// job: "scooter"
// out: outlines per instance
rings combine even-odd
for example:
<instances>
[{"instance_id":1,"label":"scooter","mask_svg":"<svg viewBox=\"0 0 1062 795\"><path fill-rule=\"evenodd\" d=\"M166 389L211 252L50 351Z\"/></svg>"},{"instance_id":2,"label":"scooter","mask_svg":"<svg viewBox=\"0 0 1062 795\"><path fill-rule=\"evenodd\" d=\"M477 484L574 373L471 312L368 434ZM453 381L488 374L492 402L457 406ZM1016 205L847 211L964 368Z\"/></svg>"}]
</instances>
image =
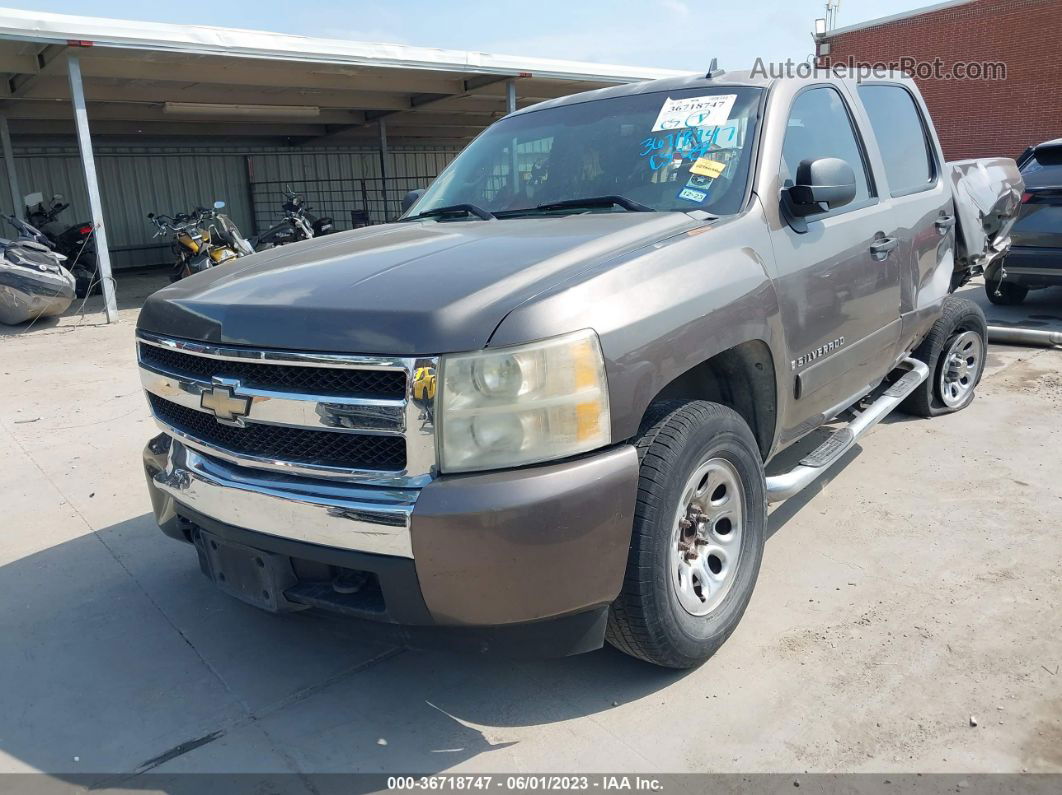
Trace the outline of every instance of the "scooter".
<instances>
[{"instance_id":1,"label":"scooter","mask_svg":"<svg viewBox=\"0 0 1062 795\"><path fill-rule=\"evenodd\" d=\"M254 253L254 249L228 216L218 212L226 206L224 201L216 201L212 209L199 207L192 213L179 213L174 216L162 214L149 213L147 217L157 228L154 238L168 233L174 235L173 248L176 260L171 278L173 282L239 257Z\"/></svg>"},{"instance_id":2,"label":"scooter","mask_svg":"<svg viewBox=\"0 0 1062 795\"><path fill-rule=\"evenodd\" d=\"M67 309L75 297L75 277L62 264L66 257L54 250L44 233L15 216L4 216L19 233L16 241L0 238L0 322L11 325L41 318L59 315Z\"/></svg>"},{"instance_id":3,"label":"scooter","mask_svg":"<svg viewBox=\"0 0 1062 795\"><path fill-rule=\"evenodd\" d=\"M253 240L255 251L260 251L298 241L333 233L336 231L332 217L315 217L309 213L310 207L304 206L304 199L288 189L285 192L286 201L281 205L285 215L279 222Z\"/></svg>"},{"instance_id":4,"label":"scooter","mask_svg":"<svg viewBox=\"0 0 1062 795\"><path fill-rule=\"evenodd\" d=\"M102 290L97 278L98 264L94 238L94 225L90 222L84 222L65 227L56 217L70 206L61 194L54 194L46 205L41 191L24 196L26 221L35 229L43 233L49 240L53 248L66 258L68 267L75 276L77 287L77 297L84 298L91 289L95 294Z\"/></svg>"}]
</instances>

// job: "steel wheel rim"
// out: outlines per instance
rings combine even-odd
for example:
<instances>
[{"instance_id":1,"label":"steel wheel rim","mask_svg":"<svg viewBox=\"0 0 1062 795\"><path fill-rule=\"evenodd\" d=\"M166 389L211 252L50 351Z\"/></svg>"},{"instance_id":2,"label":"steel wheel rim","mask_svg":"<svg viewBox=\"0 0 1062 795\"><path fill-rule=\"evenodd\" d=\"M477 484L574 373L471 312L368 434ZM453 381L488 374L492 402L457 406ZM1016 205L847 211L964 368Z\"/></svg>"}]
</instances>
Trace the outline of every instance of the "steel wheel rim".
<instances>
[{"instance_id":1,"label":"steel wheel rim","mask_svg":"<svg viewBox=\"0 0 1062 795\"><path fill-rule=\"evenodd\" d=\"M669 562L669 576L680 604L688 614L698 617L707 615L717 608L729 592L737 575L741 552L745 510L741 479L735 467L723 458L711 458L697 466L683 488L674 517Z\"/></svg>"},{"instance_id":2,"label":"steel wheel rim","mask_svg":"<svg viewBox=\"0 0 1062 795\"><path fill-rule=\"evenodd\" d=\"M951 408L963 403L975 387L984 356L984 344L980 335L973 331L966 331L955 336L943 357L939 380L941 398L945 405Z\"/></svg>"}]
</instances>

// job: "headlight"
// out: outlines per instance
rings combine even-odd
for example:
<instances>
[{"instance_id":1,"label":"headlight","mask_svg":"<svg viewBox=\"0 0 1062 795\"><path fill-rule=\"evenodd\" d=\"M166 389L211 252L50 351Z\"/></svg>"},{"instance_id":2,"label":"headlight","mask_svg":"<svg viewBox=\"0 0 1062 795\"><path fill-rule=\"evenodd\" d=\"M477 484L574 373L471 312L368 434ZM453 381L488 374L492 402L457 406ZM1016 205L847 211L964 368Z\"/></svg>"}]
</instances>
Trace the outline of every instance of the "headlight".
<instances>
[{"instance_id":1,"label":"headlight","mask_svg":"<svg viewBox=\"0 0 1062 795\"><path fill-rule=\"evenodd\" d=\"M610 441L610 415L603 358L596 333L587 330L526 345L440 357L441 389L438 418L441 471L457 472L509 467L561 458L607 445Z\"/></svg>"}]
</instances>

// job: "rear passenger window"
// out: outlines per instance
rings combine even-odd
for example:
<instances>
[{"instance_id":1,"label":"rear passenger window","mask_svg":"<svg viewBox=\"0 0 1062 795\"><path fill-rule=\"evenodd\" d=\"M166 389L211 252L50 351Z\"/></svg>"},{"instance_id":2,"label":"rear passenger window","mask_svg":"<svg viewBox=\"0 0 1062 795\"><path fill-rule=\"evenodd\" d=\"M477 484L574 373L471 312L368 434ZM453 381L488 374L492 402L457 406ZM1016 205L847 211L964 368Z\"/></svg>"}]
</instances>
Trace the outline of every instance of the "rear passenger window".
<instances>
[{"instance_id":1,"label":"rear passenger window","mask_svg":"<svg viewBox=\"0 0 1062 795\"><path fill-rule=\"evenodd\" d=\"M857 90L869 117L884 163L891 194L897 196L928 188L933 181L935 173L929 147L929 138L911 93L902 87L886 85L861 85Z\"/></svg>"},{"instance_id":2,"label":"rear passenger window","mask_svg":"<svg viewBox=\"0 0 1062 795\"><path fill-rule=\"evenodd\" d=\"M831 157L843 159L850 165L855 173L857 191L853 202L836 211L841 212L858 207L871 196L870 185L861 148L845 104L840 95L834 88L822 87L805 91L796 98L791 109L783 144L781 175L785 187L792 186L800 161Z\"/></svg>"}]
</instances>

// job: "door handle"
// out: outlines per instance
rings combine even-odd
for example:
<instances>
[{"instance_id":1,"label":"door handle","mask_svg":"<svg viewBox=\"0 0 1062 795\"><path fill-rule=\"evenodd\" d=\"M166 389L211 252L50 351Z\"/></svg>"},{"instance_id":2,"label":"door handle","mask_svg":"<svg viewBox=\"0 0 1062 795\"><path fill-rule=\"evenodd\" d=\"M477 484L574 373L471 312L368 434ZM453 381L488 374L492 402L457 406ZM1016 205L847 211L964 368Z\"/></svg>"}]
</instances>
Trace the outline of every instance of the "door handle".
<instances>
[{"instance_id":1,"label":"door handle","mask_svg":"<svg viewBox=\"0 0 1062 795\"><path fill-rule=\"evenodd\" d=\"M943 215L936 219L935 224L936 228L943 234L955 224L955 216Z\"/></svg>"},{"instance_id":2,"label":"door handle","mask_svg":"<svg viewBox=\"0 0 1062 795\"><path fill-rule=\"evenodd\" d=\"M870 245L870 250L875 259L883 262L898 245L898 238L894 237L884 237L876 240Z\"/></svg>"}]
</instances>

